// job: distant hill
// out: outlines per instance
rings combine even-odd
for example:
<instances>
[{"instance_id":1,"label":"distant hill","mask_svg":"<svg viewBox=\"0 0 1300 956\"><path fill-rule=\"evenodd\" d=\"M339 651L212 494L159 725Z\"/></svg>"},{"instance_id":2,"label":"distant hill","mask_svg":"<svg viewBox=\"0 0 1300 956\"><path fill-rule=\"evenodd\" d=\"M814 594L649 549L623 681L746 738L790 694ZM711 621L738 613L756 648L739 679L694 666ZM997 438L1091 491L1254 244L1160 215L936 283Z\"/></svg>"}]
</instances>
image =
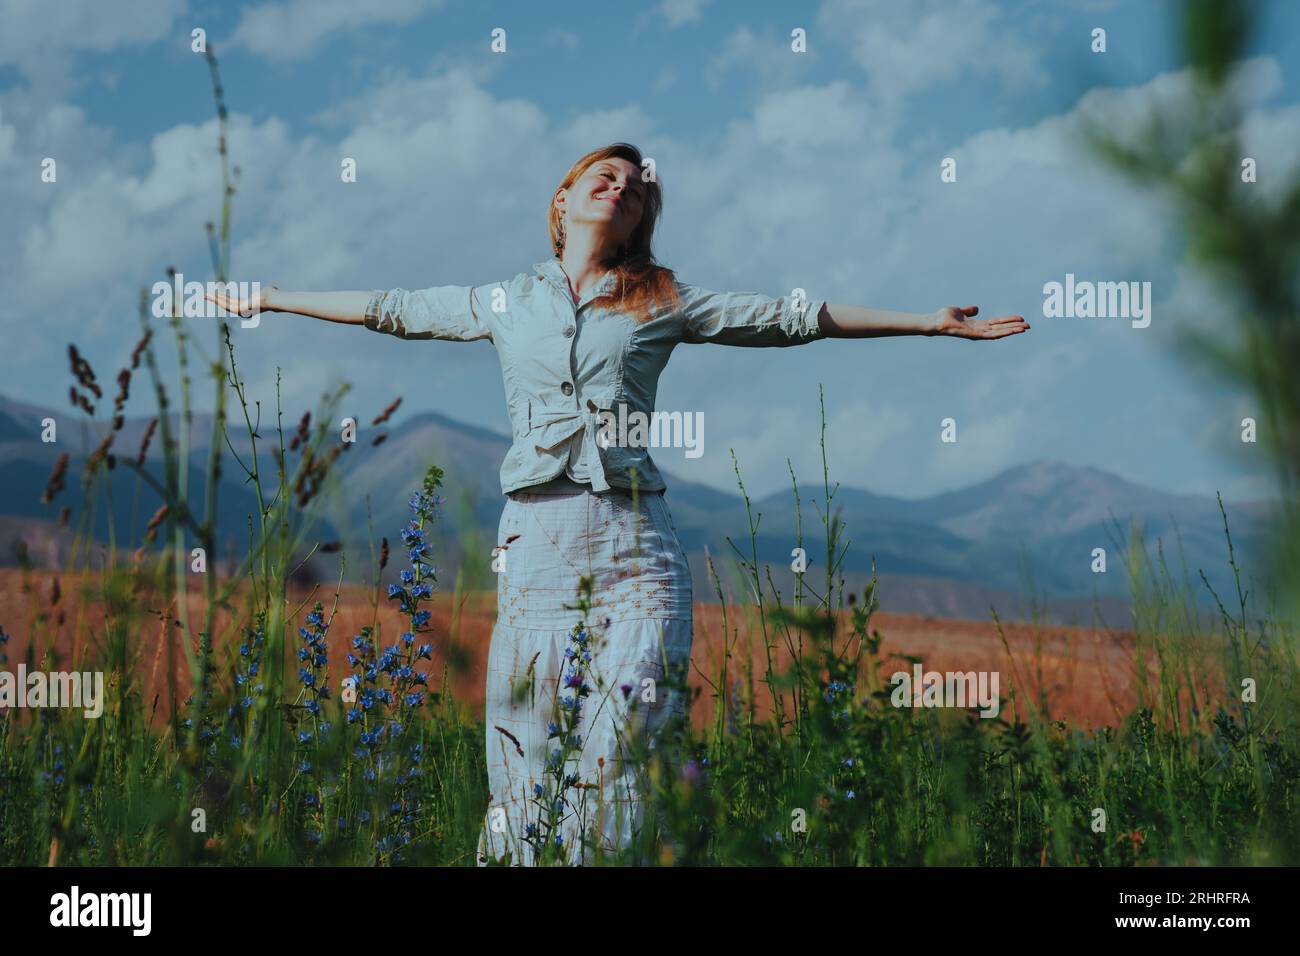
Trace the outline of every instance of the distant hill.
<instances>
[{"instance_id":1,"label":"distant hill","mask_svg":"<svg viewBox=\"0 0 1300 956\"><path fill-rule=\"evenodd\" d=\"M977 485L920 499L904 499L841 486L832 502L846 527L848 546L840 568L847 587L861 591L875 559L883 609L903 613L988 619L991 605L1008 621L1039 616L1050 623L1129 625L1130 582L1124 566L1130 523L1145 531L1149 559L1156 560L1159 537L1171 575L1186 578L1207 601L1200 568L1222 596L1233 589L1218 504L1213 497L1176 495L1134 484L1100 469L1040 460L1015 466ZM322 514L312 540L344 542L349 579L372 577L370 553L386 535L394 554L384 578L394 575L401 562L400 530L408 519L407 503L430 462L445 470L444 516L430 535L444 588L462 568L469 586L494 587L487 567L503 503L497 475L510 439L433 412L421 412L396 423L379 446L370 444L379 429L364 426L362 439L337 458L337 482L321 498ZM80 478L86 456L100 441L109 423L87 423L83 413L44 408L0 397L0 563L14 564L14 537L23 537L37 563L66 555L68 532L53 523L64 504L80 509ZM707 570L706 549L731 600L744 597L728 538L749 556L745 506L740 496L669 476L668 502L692 567L697 601L716 600L716 587ZM111 473L112 507L101 496L96 505L95 536L106 542L110 509L120 548L134 548L160 500L132 472L120 466ZM785 491L751 503L762 516L756 549L786 600L792 591L791 553L796 544L793 494ZM243 554L257 499L227 450L219 495L218 524L226 555ZM1263 502L1228 505L1234 547L1248 571L1270 512ZM813 486L800 486L809 586L824 590L825 544ZM195 414L191 432L191 495L200 503L212 417ZM52 506L38 501L54 462L65 449L73 453L66 489ZM149 419L128 417L113 448L134 458ZM272 475L270 449L279 437L264 414L258 450L264 474ZM317 555L309 571L327 582L338 576L338 555ZM231 421L231 445L245 462L252 461L243 421ZM49 415L61 424L60 443L50 446L39 441L41 420ZM160 433L156 431L146 460L155 475L161 458ZM1098 547L1107 549L1107 574L1092 573L1092 553ZM295 430L300 412L283 416L286 439Z\"/></svg>"}]
</instances>

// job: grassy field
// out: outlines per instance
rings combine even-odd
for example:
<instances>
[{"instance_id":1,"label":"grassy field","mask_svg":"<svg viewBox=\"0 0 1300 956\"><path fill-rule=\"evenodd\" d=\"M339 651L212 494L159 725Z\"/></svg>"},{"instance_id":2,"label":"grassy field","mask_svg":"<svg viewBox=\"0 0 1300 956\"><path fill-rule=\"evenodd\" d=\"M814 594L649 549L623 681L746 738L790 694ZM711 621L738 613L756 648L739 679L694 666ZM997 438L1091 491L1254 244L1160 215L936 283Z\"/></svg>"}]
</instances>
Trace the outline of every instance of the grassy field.
<instances>
[{"instance_id":1,"label":"grassy field","mask_svg":"<svg viewBox=\"0 0 1300 956\"><path fill-rule=\"evenodd\" d=\"M1130 563L1141 611L1130 634L898 619L887 641L877 624L875 592L844 596L830 580L791 596L764 592L760 569L748 568L761 603L702 605L693 657L691 719L671 726L665 747L644 756L645 784L655 810L643 841L612 862L660 864L932 864L989 865L1280 864L1300 861L1294 632L1252 617L1243 594L1213 634L1193 631L1168 575L1150 579L1142 548ZM7 669L103 671L108 691L102 717L55 708L0 710L0 862L7 864L471 864L487 805L481 683L493 595L434 592L425 529L438 518L437 469L430 470L394 552L404 558L398 585L278 596L251 575L221 583L207 630L185 639L166 559L58 579L32 569L8 576L4 605L29 637L0 644ZM900 707L888 677L919 660L930 668L1000 671L1002 707L995 719L971 709ZM190 591L185 618L208 618L205 593ZM833 555L844 531L833 520L822 525ZM1243 695L1242 678L1254 678L1257 692Z\"/></svg>"}]
</instances>

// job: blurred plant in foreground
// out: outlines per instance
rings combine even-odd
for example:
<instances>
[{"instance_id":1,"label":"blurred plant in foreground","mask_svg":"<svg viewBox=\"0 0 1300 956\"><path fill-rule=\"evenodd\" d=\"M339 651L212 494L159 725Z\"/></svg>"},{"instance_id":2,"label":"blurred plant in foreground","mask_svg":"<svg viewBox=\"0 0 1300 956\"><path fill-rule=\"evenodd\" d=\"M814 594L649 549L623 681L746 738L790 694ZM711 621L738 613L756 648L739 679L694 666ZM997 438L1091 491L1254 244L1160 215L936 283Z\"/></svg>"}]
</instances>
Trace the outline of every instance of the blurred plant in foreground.
<instances>
[{"instance_id":1,"label":"blurred plant in foreground","mask_svg":"<svg viewBox=\"0 0 1300 956\"><path fill-rule=\"evenodd\" d=\"M1185 236L1191 261L1217 282L1231 304L1237 341L1228 344L1219 335L1188 327L1176 329L1188 357L1201 360L1224 378L1248 387L1258 405L1261 437L1278 470L1282 500L1277 519L1272 522L1271 563L1286 613L1300 608L1300 505L1300 380L1293 374L1300 360L1300 171L1285 182L1256 182L1256 159L1243 150L1240 97L1249 73L1245 60L1248 44L1261 19L1261 5L1250 0L1186 0L1178 6L1178 26L1190 81L1184 92L1163 100L1138 136L1127 142L1094 124L1085 134L1100 157L1135 180L1169 197ZM1272 177L1277 166L1259 165L1259 176Z\"/></svg>"}]
</instances>

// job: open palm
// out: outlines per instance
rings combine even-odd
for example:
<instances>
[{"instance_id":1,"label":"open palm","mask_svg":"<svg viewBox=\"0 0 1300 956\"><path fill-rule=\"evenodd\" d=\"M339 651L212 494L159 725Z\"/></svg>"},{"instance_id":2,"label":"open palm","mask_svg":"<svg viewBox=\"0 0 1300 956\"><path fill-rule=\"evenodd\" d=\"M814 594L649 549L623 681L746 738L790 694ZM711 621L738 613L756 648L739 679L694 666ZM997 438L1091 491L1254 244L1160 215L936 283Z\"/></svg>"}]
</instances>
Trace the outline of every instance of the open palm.
<instances>
[{"instance_id":1,"label":"open palm","mask_svg":"<svg viewBox=\"0 0 1300 956\"><path fill-rule=\"evenodd\" d=\"M937 334L969 339L996 339L1028 331L1030 327L1023 317L1018 315L1001 316L989 319L974 319L979 311L978 305L966 307L947 307L939 310L940 321Z\"/></svg>"},{"instance_id":2,"label":"open palm","mask_svg":"<svg viewBox=\"0 0 1300 956\"><path fill-rule=\"evenodd\" d=\"M236 295L229 295L223 290L210 291L205 294L204 298L229 313L234 313L246 317L264 311L272 311L269 302L270 293L279 287L271 285L259 286L258 292L250 296L244 297Z\"/></svg>"}]
</instances>

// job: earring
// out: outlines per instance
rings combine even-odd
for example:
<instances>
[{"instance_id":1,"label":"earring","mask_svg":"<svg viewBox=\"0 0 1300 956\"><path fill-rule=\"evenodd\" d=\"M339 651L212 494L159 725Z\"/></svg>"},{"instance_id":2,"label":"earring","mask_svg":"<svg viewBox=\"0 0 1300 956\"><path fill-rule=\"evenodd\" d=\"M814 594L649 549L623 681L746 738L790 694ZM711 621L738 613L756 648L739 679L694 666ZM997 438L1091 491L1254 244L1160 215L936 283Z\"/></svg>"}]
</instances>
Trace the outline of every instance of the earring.
<instances>
[{"instance_id":1,"label":"earring","mask_svg":"<svg viewBox=\"0 0 1300 956\"><path fill-rule=\"evenodd\" d=\"M557 229L558 235L556 241L556 246L557 250L563 247L565 240L564 215L562 212L558 220Z\"/></svg>"}]
</instances>

